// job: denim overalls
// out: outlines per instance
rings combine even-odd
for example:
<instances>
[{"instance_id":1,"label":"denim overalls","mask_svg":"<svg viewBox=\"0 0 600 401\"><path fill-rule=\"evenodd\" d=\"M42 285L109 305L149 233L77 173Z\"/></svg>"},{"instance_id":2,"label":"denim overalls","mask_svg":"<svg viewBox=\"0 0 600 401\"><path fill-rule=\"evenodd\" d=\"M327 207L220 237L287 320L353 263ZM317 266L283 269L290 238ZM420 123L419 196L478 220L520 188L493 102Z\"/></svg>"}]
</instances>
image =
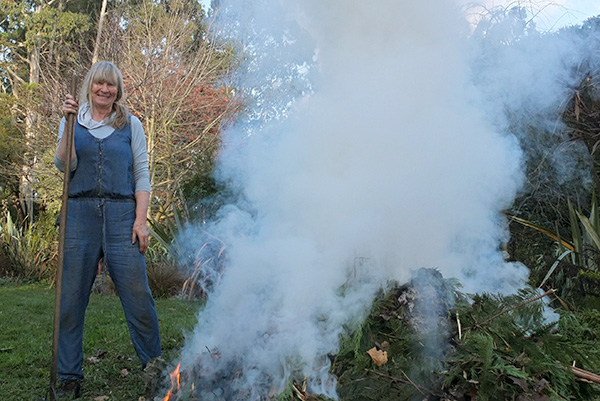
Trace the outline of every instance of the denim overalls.
<instances>
[{"instance_id":1,"label":"denim overalls","mask_svg":"<svg viewBox=\"0 0 600 401\"><path fill-rule=\"evenodd\" d=\"M115 130L109 137L102 139L95 138L85 127L76 122L74 138L78 163L70 182L65 244L59 340L58 371L61 380L82 378L84 316L100 259L104 257L109 272L118 292L124 311L133 345L144 367L149 360L161 355L158 321L153 298L147 281L145 258L140 252L138 243L132 244L132 229L135 218L135 184L133 174L133 158L131 148L131 130L129 122L122 130Z\"/></svg>"}]
</instances>

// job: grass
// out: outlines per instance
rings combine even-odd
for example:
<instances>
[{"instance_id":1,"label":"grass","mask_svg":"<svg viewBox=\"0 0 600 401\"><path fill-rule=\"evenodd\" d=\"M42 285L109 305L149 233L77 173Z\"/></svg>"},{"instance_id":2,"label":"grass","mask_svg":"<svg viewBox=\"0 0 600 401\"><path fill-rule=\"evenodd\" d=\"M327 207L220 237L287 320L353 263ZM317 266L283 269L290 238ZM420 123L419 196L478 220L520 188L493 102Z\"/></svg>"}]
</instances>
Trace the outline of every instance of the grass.
<instances>
[{"instance_id":1,"label":"grass","mask_svg":"<svg viewBox=\"0 0 600 401\"><path fill-rule=\"evenodd\" d=\"M38 401L48 398L50 375L55 289L43 284L25 284L0 280L0 398L5 401ZM82 400L93 400L98 397L107 396L109 401L138 401L144 394L144 382L139 361L132 346L119 298L115 296L92 294L87 311L84 332L84 369L85 379ZM163 356L168 363L175 361L184 342L185 332L191 330L196 322L196 314L201 305L200 301L189 301L174 299L156 299L156 305L160 325ZM101 354L96 363L89 362L88 358Z\"/></svg>"}]
</instances>

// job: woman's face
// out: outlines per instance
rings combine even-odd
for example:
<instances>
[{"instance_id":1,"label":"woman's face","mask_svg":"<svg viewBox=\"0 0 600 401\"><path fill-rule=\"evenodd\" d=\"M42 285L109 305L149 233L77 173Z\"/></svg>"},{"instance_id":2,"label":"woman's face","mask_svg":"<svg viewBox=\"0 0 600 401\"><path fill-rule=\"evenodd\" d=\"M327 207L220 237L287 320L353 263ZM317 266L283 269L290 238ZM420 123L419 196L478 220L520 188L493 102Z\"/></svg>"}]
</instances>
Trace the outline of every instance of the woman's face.
<instances>
[{"instance_id":1,"label":"woman's face","mask_svg":"<svg viewBox=\"0 0 600 401\"><path fill-rule=\"evenodd\" d=\"M117 89L116 85L110 83L105 81L99 81L92 84L91 93L91 99L93 107L101 109L104 108L111 108L116 98L117 94Z\"/></svg>"}]
</instances>

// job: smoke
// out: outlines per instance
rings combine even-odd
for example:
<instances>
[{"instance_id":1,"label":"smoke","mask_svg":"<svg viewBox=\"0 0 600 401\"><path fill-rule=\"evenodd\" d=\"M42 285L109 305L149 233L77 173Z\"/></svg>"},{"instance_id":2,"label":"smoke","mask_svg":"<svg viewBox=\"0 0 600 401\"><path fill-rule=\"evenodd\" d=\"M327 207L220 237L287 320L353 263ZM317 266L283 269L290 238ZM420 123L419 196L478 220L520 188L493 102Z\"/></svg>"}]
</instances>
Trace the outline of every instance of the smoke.
<instances>
[{"instance_id":1,"label":"smoke","mask_svg":"<svg viewBox=\"0 0 600 401\"><path fill-rule=\"evenodd\" d=\"M523 152L505 117L509 114L556 107L575 78L562 74L566 56L576 57L576 49L522 49L512 55L502 41L468 39L470 26L456 5L434 0L414 2L347 0L343 4L320 0L290 1L267 0L248 2L239 0L225 3L219 13L221 34L243 45L246 58L236 81L250 103L247 116L225 134L225 145L219 163L219 178L235 189L238 201L223 207L214 221L188 231L182 242L200 250L210 234L226 245L226 269L212 272L209 300L182 352L182 369L197 372L206 386L222 380L243 400L282 390L289 377L308 378L309 391L335 397L335 379L329 375L329 355L336 353L341 333L358 325L368 312L377 290L393 281L405 282L418 267L435 267L446 277L457 277L467 292L512 292L524 285L529 273L524 265L506 262L499 244L508 240L507 222L501 211L509 207L523 184Z\"/></svg>"},{"instance_id":2,"label":"smoke","mask_svg":"<svg viewBox=\"0 0 600 401\"><path fill-rule=\"evenodd\" d=\"M584 79L597 75L600 58L597 48L600 38L600 33L592 20L582 27L568 27L556 32L541 34L537 31L529 13L522 8L506 8L500 7L490 11L487 18L480 21L471 38L471 64L473 80L482 94L494 108L493 113L499 113L510 120L509 131L519 140L527 166L527 181L522 190L530 196L546 202L558 201L566 193L587 203L592 179L590 173L593 169L589 153L582 142L568 140L565 136L561 114L566 111L567 103L579 91Z\"/></svg>"}]
</instances>

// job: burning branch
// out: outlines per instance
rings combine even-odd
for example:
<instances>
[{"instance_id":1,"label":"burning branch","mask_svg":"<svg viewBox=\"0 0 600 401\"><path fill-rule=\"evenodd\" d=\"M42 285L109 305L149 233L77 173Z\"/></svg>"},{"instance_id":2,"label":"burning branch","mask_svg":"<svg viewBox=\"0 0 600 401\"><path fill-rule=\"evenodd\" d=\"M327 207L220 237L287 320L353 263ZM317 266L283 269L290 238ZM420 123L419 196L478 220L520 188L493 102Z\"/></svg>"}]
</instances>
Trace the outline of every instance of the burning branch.
<instances>
[{"instance_id":1,"label":"burning branch","mask_svg":"<svg viewBox=\"0 0 600 401\"><path fill-rule=\"evenodd\" d=\"M179 363L173 372L170 373L171 385L171 387L168 392L166 396L162 401L174 401L175 399L171 397L173 396L179 392L180 388L180 367L181 363Z\"/></svg>"}]
</instances>

